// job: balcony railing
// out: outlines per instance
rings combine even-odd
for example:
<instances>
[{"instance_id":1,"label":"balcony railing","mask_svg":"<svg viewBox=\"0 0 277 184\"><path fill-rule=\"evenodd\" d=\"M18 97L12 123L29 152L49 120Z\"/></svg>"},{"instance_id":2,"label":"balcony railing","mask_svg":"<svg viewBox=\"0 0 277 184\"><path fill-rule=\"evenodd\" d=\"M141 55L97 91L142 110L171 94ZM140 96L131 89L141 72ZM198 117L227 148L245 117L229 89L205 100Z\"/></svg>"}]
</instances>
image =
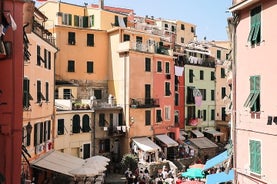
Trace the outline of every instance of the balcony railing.
<instances>
[{"instance_id":1,"label":"balcony railing","mask_svg":"<svg viewBox=\"0 0 277 184\"><path fill-rule=\"evenodd\" d=\"M111 126L105 127L102 129L108 133L108 136L124 136L126 132L126 126L124 125L120 126Z\"/></svg>"},{"instance_id":2,"label":"balcony railing","mask_svg":"<svg viewBox=\"0 0 277 184\"><path fill-rule=\"evenodd\" d=\"M133 108L148 108L157 107L161 106L159 104L159 99L149 98L141 98L133 99L134 98L130 99L130 107Z\"/></svg>"},{"instance_id":3,"label":"balcony railing","mask_svg":"<svg viewBox=\"0 0 277 184\"><path fill-rule=\"evenodd\" d=\"M140 51L141 52L156 53L165 55L169 55L173 52L170 52L171 50L161 45L153 43L149 44L144 44L140 42L131 42L127 41L129 42L124 42L120 43L120 44L118 48L118 52L126 52L130 50Z\"/></svg>"}]
</instances>

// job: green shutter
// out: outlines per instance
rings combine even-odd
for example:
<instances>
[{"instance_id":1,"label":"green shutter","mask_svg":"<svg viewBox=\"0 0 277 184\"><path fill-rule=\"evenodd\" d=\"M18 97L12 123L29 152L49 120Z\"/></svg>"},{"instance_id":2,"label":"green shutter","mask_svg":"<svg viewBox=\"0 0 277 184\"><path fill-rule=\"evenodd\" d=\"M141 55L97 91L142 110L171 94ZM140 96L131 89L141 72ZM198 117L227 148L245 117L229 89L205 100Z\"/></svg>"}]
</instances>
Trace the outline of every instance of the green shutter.
<instances>
[{"instance_id":1,"label":"green shutter","mask_svg":"<svg viewBox=\"0 0 277 184\"><path fill-rule=\"evenodd\" d=\"M255 141L251 140L250 140L249 144L250 152L250 170L251 172L255 172Z\"/></svg>"},{"instance_id":2,"label":"green shutter","mask_svg":"<svg viewBox=\"0 0 277 184\"><path fill-rule=\"evenodd\" d=\"M250 152L250 171L258 174L261 174L261 145L260 141L250 140L249 144Z\"/></svg>"},{"instance_id":3,"label":"green shutter","mask_svg":"<svg viewBox=\"0 0 277 184\"><path fill-rule=\"evenodd\" d=\"M75 15L74 16L74 26L79 27L79 16Z\"/></svg>"},{"instance_id":4,"label":"green shutter","mask_svg":"<svg viewBox=\"0 0 277 184\"><path fill-rule=\"evenodd\" d=\"M72 14L69 14L69 23L68 21L69 24L67 25L72 25Z\"/></svg>"},{"instance_id":5,"label":"green shutter","mask_svg":"<svg viewBox=\"0 0 277 184\"><path fill-rule=\"evenodd\" d=\"M260 141L256 141L256 152L255 150L256 156L256 173L261 174L261 145Z\"/></svg>"},{"instance_id":6,"label":"green shutter","mask_svg":"<svg viewBox=\"0 0 277 184\"><path fill-rule=\"evenodd\" d=\"M88 27L88 16L84 16L83 19L83 27L86 28Z\"/></svg>"}]
</instances>

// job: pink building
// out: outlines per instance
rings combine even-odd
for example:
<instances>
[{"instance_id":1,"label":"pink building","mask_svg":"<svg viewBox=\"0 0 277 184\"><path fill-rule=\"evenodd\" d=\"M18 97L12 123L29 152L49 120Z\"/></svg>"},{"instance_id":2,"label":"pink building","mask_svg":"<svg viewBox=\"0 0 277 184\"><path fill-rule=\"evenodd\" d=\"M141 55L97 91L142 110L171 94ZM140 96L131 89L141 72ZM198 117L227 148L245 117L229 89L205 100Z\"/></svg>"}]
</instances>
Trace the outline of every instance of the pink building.
<instances>
[{"instance_id":1,"label":"pink building","mask_svg":"<svg viewBox=\"0 0 277 184\"><path fill-rule=\"evenodd\" d=\"M274 90L273 83L277 78L275 74L277 65L275 59L275 55L277 44L277 26L272 18L277 16L277 5L275 0L270 0L266 1L260 0L233 0L233 5L230 10L233 14L233 22L234 27L233 38L234 51L233 58L234 59L233 68L235 76L233 79L234 100L233 107L233 119L232 123L233 127L234 162L235 176L235 183L243 184L272 183L277 183L277 179L275 161L275 149L277 146L277 118L276 107L277 97Z\"/></svg>"}]
</instances>

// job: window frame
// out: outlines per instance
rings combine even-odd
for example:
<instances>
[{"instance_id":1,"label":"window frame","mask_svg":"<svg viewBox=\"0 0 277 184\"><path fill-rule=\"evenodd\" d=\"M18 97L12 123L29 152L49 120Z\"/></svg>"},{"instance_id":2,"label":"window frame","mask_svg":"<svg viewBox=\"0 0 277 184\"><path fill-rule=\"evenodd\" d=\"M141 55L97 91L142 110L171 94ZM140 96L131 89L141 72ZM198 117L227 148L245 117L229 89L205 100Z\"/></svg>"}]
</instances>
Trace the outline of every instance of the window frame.
<instances>
[{"instance_id":1,"label":"window frame","mask_svg":"<svg viewBox=\"0 0 277 184\"><path fill-rule=\"evenodd\" d=\"M94 62L92 61L87 61L87 73L94 73Z\"/></svg>"},{"instance_id":2,"label":"window frame","mask_svg":"<svg viewBox=\"0 0 277 184\"><path fill-rule=\"evenodd\" d=\"M251 43L251 45L257 44L260 43L261 39L261 15L262 9L260 5L250 10L250 29L247 41Z\"/></svg>"},{"instance_id":3,"label":"window frame","mask_svg":"<svg viewBox=\"0 0 277 184\"><path fill-rule=\"evenodd\" d=\"M145 72L151 72L151 58L146 57L145 60Z\"/></svg>"},{"instance_id":4,"label":"window frame","mask_svg":"<svg viewBox=\"0 0 277 184\"><path fill-rule=\"evenodd\" d=\"M95 45L94 40L94 34L87 34L87 46L90 47L94 47L94 43Z\"/></svg>"},{"instance_id":5,"label":"window frame","mask_svg":"<svg viewBox=\"0 0 277 184\"><path fill-rule=\"evenodd\" d=\"M68 60L68 65L67 72L75 72L75 61L73 60Z\"/></svg>"}]
</instances>

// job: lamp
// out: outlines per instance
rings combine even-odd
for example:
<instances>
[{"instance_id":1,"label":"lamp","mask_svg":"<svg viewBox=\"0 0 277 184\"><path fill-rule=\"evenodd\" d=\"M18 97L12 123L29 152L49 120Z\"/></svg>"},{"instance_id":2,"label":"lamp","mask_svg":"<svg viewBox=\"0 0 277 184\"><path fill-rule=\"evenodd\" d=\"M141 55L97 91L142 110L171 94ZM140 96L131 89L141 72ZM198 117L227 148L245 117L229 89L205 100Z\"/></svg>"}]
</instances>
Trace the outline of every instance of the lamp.
<instances>
[{"instance_id":1,"label":"lamp","mask_svg":"<svg viewBox=\"0 0 277 184\"><path fill-rule=\"evenodd\" d=\"M32 127L33 128L31 124L30 123L29 121L26 127L27 133L27 135L30 135L32 131Z\"/></svg>"},{"instance_id":2,"label":"lamp","mask_svg":"<svg viewBox=\"0 0 277 184\"><path fill-rule=\"evenodd\" d=\"M130 120L131 121L130 126L132 126L135 122L135 121L134 117L131 117Z\"/></svg>"}]
</instances>

